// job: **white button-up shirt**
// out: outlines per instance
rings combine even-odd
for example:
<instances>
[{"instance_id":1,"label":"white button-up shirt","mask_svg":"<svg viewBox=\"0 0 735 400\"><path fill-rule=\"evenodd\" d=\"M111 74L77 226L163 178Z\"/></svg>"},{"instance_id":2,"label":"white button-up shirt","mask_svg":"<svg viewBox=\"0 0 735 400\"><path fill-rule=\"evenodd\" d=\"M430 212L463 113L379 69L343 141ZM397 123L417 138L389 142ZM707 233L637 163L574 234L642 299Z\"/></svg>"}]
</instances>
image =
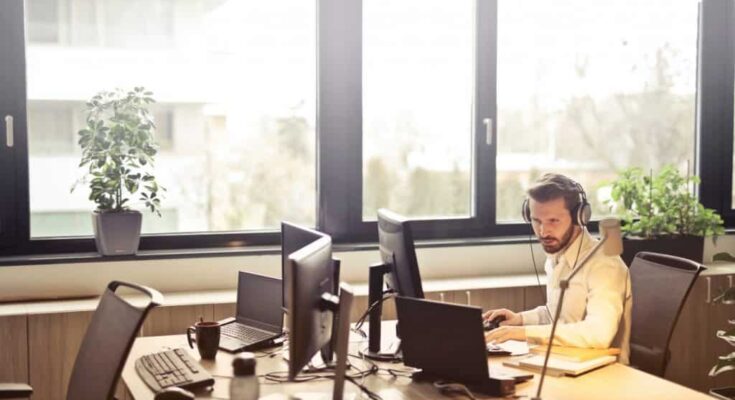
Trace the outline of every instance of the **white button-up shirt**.
<instances>
[{"instance_id":1,"label":"white button-up shirt","mask_svg":"<svg viewBox=\"0 0 735 400\"><path fill-rule=\"evenodd\" d=\"M619 358L620 363L628 364L632 301L630 278L627 267L619 256L606 256L600 248L572 279L565 293L560 319L556 329L554 344L558 345L589 348L603 348L616 347L622 349ZM561 290L559 286L560 279L568 277L575 266L575 260L581 261L597 242L587 231L585 229L564 252L548 255L545 265L545 271L547 275L547 304L521 313L528 340L532 342L548 343L551 330L552 317L556 310Z\"/></svg>"}]
</instances>

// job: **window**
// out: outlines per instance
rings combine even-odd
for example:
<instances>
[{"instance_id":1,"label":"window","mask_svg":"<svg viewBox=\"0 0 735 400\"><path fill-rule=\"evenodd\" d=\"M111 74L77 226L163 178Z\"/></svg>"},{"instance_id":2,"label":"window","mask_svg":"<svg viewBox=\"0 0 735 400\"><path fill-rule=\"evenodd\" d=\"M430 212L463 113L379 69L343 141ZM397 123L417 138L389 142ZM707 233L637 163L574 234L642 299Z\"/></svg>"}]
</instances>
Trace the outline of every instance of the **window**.
<instances>
[{"instance_id":1,"label":"window","mask_svg":"<svg viewBox=\"0 0 735 400\"><path fill-rule=\"evenodd\" d=\"M338 242L374 241L376 208L387 207L415 219L415 237L448 239L528 234L528 227L520 222L519 210L527 185L543 171L572 174L586 187L597 217L605 214L606 189L599 184L627 166L657 169L666 162L693 170L701 176L700 196L705 205L718 209L735 226L733 88L735 36L732 1L663 0L606 2L522 0L502 2L495 0L351 0L246 2L238 0L25 0L0 1L0 116L14 117L14 147L0 146L0 183L15 190L0 192L0 254L35 254L94 249L87 216L92 207L83 184L69 194L69 186L81 176L76 133L84 122L84 102L99 90L145 85L158 101L153 108L160 148L155 174L168 190L161 220L146 214L141 249L183 249L278 242L278 223L283 220L310 225L329 233Z\"/></svg>"},{"instance_id":2,"label":"window","mask_svg":"<svg viewBox=\"0 0 735 400\"><path fill-rule=\"evenodd\" d=\"M587 190L596 218L609 213L603 202L606 192L597 190L601 182L614 178L618 170L632 166L656 170L665 164L674 164L692 172L694 162L698 0L677 0L592 2L583 0L540 1L521 0L499 3L498 30L498 130L497 181L502 190L496 192L498 221L516 222L521 219L518 208L528 184L545 171L560 172L576 177Z\"/></svg>"},{"instance_id":3,"label":"window","mask_svg":"<svg viewBox=\"0 0 735 400\"><path fill-rule=\"evenodd\" d=\"M377 208L385 207L412 217L470 217L472 202L471 194L474 64L474 1L419 0L411 1L369 0L363 3L363 220L375 220Z\"/></svg>"},{"instance_id":4,"label":"window","mask_svg":"<svg viewBox=\"0 0 735 400\"><path fill-rule=\"evenodd\" d=\"M71 223L93 207L83 181L71 194L68 189L81 175L76 133L84 124L84 102L99 90L145 86L159 102L152 107L160 147L156 171L160 183L168 189L161 222L144 224L142 233L212 232L275 229L283 218L315 227L315 24L316 18L313 4L296 0L283 0L266 2L157 0L151 1L47 0L49 10L37 5L27 8L26 17L30 32L27 47L31 237L92 235L91 223ZM54 37L65 46L58 48L46 46ZM68 234L58 227L69 225Z\"/></svg>"}]
</instances>

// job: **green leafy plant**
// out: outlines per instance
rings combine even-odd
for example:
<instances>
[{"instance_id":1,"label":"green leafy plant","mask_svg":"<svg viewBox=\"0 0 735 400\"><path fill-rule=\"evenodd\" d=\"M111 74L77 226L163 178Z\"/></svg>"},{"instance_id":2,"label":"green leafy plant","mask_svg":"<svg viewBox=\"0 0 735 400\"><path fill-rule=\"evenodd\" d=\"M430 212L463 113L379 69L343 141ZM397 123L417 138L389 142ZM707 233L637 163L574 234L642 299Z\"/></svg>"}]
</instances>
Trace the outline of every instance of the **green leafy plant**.
<instances>
[{"instance_id":1,"label":"green leafy plant","mask_svg":"<svg viewBox=\"0 0 735 400\"><path fill-rule=\"evenodd\" d=\"M86 103L87 123L86 127L78 132L79 138L78 143L82 150L82 158L79 167L88 167L84 175L75 183L72 190L79 184L88 182L90 190L89 199L96 203L98 212L123 212L129 210L129 199L139 193L139 200L153 212L160 216L160 192L166 189L158 185L152 171L155 156L158 150L154 137L155 125L147 108L149 104L154 103L151 92L147 91L142 87L137 87L130 91L116 90L99 92Z\"/></svg>"},{"instance_id":2,"label":"green leafy plant","mask_svg":"<svg viewBox=\"0 0 735 400\"><path fill-rule=\"evenodd\" d=\"M714 210L706 208L699 202L692 190L693 186L701 182L697 176L682 176L675 167L668 165L661 169L658 175L646 175L641 168L629 168L620 172L618 178L612 182L611 200L607 201L607 205L616 210L623 223L622 229L626 234L648 239L666 235L718 236L724 233L723 220Z\"/></svg>"}]
</instances>

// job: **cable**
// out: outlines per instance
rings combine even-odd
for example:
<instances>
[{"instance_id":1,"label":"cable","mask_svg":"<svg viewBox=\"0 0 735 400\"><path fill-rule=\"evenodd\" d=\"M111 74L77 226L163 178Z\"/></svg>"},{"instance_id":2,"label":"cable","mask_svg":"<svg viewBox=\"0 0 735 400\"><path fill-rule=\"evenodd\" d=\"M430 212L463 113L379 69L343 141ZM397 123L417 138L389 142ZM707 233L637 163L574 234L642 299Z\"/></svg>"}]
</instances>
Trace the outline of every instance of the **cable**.
<instances>
[{"instance_id":1,"label":"cable","mask_svg":"<svg viewBox=\"0 0 735 400\"><path fill-rule=\"evenodd\" d=\"M381 304L388 299L395 296L395 292L392 288L383 292L381 299L374 301L366 310L358 320L355 325L351 330L356 333L360 334L364 339L367 335L361 328L371 311L376 307Z\"/></svg>"},{"instance_id":2,"label":"cable","mask_svg":"<svg viewBox=\"0 0 735 400\"><path fill-rule=\"evenodd\" d=\"M546 309L550 319L553 319L548 306L548 300L540 282L539 272L538 271L535 260L535 256L532 244L532 235L535 235L532 224L529 224L530 229L529 236L529 241L528 241L534 269L537 280L539 292L541 292L541 296L544 300L544 306Z\"/></svg>"},{"instance_id":3,"label":"cable","mask_svg":"<svg viewBox=\"0 0 735 400\"><path fill-rule=\"evenodd\" d=\"M464 385L459 383L443 381L442 379L437 381L433 382L433 386L438 389L441 393L445 394L449 394L458 393L467 397L472 400L476 400L476 398L468 388Z\"/></svg>"}]
</instances>

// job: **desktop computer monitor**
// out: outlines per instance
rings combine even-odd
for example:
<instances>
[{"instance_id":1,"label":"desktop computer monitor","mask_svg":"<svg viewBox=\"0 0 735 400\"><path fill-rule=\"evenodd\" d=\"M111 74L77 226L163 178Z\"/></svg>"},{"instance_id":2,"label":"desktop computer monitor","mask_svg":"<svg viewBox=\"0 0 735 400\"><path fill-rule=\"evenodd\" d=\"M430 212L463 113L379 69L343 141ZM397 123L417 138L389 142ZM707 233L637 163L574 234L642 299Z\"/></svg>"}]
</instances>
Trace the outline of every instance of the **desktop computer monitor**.
<instances>
[{"instance_id":1,"label":"desktop computer monitor","mask_svg":"<svg viewBox=\"0 0 735 400\"><path fill-rule=\"evenodd\" d=\"M281 225L282 269L283 295L282 301L284 309L288 309L288 291L286 290L287 282L289 279L287 275L288 271L288 259L289 255L319 239L327 236L326 234L304 227L284 221Z\"/></svg>"},{"instance_id":2,"label":"desktop computer monitor","mask_svg":"<svg viewBox=\"0 0 735 400\"><path fill-rule=\"evenodd\" d=\"M386 277L386 283L389 288L394 290L399 296L419 298L424 298L422 285L410 223L404 217L385 209L378 209L378 225L379 247L381 259L384 265L389 266L390 270Z\"/></svg>"},{"instance_id":3,"label":"desktop computer monitor","mask_svg":"<svg viewBox=\"0 0 735 400\"><path fill-rule=\"evenodd\" d=\"M385 285L397 295L402 297L423 298L424 296L410 223L404 217L385 209L378 209L378 222L379 250L382 263L370 267L369 278L369 319L368 348L360 350L362 354L369 358L379 360L393 360L399 358L398 351L400 342L393 343L389 349L381 350L381 319L382 309L381 302L385 299L383 290Z\"/></svg>"},{"instance_id":4,"label":"desktop computer monitor","mask_svg":"<svg viewBox=\"0 0 735 400\"><path fill-rule=\"evenodd\" d=\"M332 312L323 308L322 297L325 293L332 296L331 267L332 253L331 238L323 237L288 256L289 263L288 273L290 277L287 287L291 301L289 306L287 319L289 331L289 378L293 379L320 349L330 341L332 330Z\"/></svg>"},{"instance_id":5,"label":"desktop computer monitor","mask_svg":"<svg viewBox=\"0 0 735 400\"><path fill-rule=\"evenodd\" d=\"M353 296L352 290L345 283L339 286L339 298L333 292L333 266L331 237L325 236L288 255L288 273L290 277L287 286L290 298L287 321L289 332L288 376L291 381L309 362L315 354L321 350L331 341L335 342L336 358L334 383L332 400L342 399L347 359L349 332L349 317ZM333 329L333 323L338 325L338 329Z\"/></svg>"}]
</instances>

